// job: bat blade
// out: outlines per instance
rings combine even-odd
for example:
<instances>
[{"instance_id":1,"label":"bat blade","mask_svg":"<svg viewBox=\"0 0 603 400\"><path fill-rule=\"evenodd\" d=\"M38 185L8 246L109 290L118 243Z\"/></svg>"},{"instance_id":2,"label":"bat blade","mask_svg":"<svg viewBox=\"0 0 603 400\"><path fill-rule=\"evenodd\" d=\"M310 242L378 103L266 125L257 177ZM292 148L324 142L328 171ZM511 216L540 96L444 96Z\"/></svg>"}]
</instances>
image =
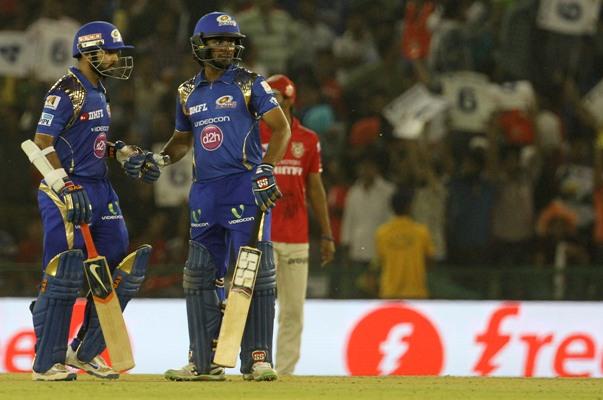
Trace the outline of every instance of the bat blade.
<instances>
[{"instance_id":1,"label":"bat blade","mask_svg":"<svg viewBox=\"0 0 603 400\"><path fill-rule=\"evenodd\" d=\"M101 327L104 339L111 358L111 363L114 370L121 371L132 369L135 365L132 353L131 346L121 308L119 300L114 290L110 270L105 257L101 256L88 258L84 263L84 270L90 289Z\"/></svg>"},{"instance_id":2,"label":"bat blade","mask_svg":"<svg viewBox=\"0 0 603 400\"><path fill-rule=\"evenodd\" d=\"M249 246L241 246L239 252L234 272L232 284L227 303L218 339L214 360L215 364L226 367L235 367L246 323L258 269L261 258L262 252L256 248Z\"/></svg>"}]
</instances>

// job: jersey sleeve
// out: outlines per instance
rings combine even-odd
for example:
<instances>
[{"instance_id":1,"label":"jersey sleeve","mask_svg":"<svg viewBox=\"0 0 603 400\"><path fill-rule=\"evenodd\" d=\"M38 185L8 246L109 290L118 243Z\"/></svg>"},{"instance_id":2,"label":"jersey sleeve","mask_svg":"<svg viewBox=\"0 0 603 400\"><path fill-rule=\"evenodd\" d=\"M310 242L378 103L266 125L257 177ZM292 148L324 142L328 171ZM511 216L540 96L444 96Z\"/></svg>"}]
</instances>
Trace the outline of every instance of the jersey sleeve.
<instances>
[{"instance_id":1,"label":"jersey sleeve","mask_svg":"<svg viewBox=\"0 0 603 400\"><path fill-rule=\"evenodd\" d=\"M265 80L262 76L257 76L252 87L251 102L252 109L256 112L258 117L260 117L269 111L279 106L278 102L274 96L272 90L270 86Z\"/></svg>"},{"instance_id":2,"label":"jersey sleeve","mask_svg":"<svg viewBox=\"0 0 603 400\"><path fill-rule=\"evenodd\" d=\"M179 96L176 97L175 130L182 132L188 132L192 131L192 128L189 117L184 113L183 104L182 106L181 100Z\"/></svg>"},{"instance_id":3,"label":"jersey sleeve","mask_svg":"<svg viewBox=\"0 0 603 400\"><path fill-rule=\"evenodd\" d=\"M311 146L308 158L308 173L322 173L321 153L320 142L317 138L316 140L311 142Z\"/></svg>"},{"instance_id":4,"label":"jersey sleeve","mask_svg":"<svg viewBox=\"0 0 603 400\"><path fill-rule=\"evenodd\" d=\"M43 109L35 131L41 133L57 137L63 131L73 116L74 112L73 104L67 94L61 90L56 90L48 93L45 99Z\"/></svg>"}]
</instances>

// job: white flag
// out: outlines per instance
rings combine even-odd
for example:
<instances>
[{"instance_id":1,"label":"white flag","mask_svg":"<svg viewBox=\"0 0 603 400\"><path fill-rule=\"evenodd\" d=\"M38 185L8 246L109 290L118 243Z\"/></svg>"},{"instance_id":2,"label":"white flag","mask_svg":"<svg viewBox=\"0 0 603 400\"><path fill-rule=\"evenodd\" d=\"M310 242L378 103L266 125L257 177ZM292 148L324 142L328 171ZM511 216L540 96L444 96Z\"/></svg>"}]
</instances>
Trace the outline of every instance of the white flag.
<instances>
[{"instance_id":1,"label":"white flag","mask_svg":"<svg viewBox=\"0 0 603 400\"><path fill-rule=\"evenodd\" d=\"M175 207L180 206L183 202L187 202L191 184L192 184L192 173L193 163L192 152L188 152L187 155L176 163L163 168L161 175L157 182L153 185L154 189L155 202L158 207ZM156 144L152 147L154 152L159 153L163 147L163 144Z\"/></svg>"},{"instance_id":2,"label":"white flag","mask_svg":"<svg viewBox=\"0 0 603 400\"><path fill-rule=\"evenodd\" d=\"M505 82L499 85L494 83L491 86L492 95L496 105L496 109L501 111L518 110L527 111L534 108L536 104L536 99L534 90L532 84L528 81L515 81L513 82Z\"/></svg>"},{"instance_id":3,"label":"white flag","mask_svg":"<svg viewBox=\"0 0 603 400\"><path fill-rule=\"evenodd\" d=\"M544 29L570 35L595 34L601 4L601 0L540 0L540 5L537 18L537 22L538 26Z\"/></svg>"},{"instance_id":4,"label":"white flag","mask_svg":"<svg viewBox=\"0 0 603 400\"><path fill-rule=\"evenodd\" d=\"M28 46L28 40L25 32L15 31L0 31L0 75L7 76L22 77L27 75L30 69L32 58L31 46Z\"/></svg>"},{"instance_id":5,"label":"white flag","mask_svg":"<svg viewBox=\"0 0 603 400\"><path fill-rule=\"evenodd\" d=\"M391 123L394 128L394 135L400 138L409 139L414 139L419 137L423 132L425 124L433 119L447 109L448 104L443 97L431 94L423 84L418 83L394 100L384 108L383 114L387 120Z\"/></svg>"},{"instance_id":6,"label":"white flag","mask_svg":"<svg viewBox=\"0 0 603 400\"><path fill-rule=\"evenodd\" d=\"M451 127L454 129L471 132L485 132L492 113L496 106L487 76L477 73L469 71L458 71L460 72L447 73L442 75L441 80L444 97L452 104L450 111Z\"/></svg>"}]
</instances>

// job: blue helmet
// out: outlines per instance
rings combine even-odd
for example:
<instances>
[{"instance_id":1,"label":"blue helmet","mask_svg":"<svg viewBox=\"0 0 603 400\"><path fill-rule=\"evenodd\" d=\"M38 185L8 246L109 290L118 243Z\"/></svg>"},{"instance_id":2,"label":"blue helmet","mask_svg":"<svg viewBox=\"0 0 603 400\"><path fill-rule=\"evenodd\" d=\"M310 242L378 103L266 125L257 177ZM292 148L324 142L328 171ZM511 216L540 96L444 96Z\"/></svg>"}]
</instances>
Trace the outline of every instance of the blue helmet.
<instances>
[{"instance_id":1,"label":"blue helmet","mask_svg":"<svg viewBox=\"0 0 603 400\"><path fill-rule=\"evenodd\" d=\"M115 25L104 21L94 21L81 26L75 35L72 48L72 56L77 58L86 56L96 71L101 75L121 79L128 79L133 67L133 59L130 55L126 57L120 56L117 63L109 67L103 67L102 63L105 51L116 51L134 48L134 46L124 44L121 34Z\"/></svg>"},{"instance_id":2,"label":"blue helmet","mask_svg":"<svg viewBox=\"0 0 603 400\"><path fill-rule=\"evenodd\" d=\"M219 69L226 69L233 61L237 62L241 60L240 56L244 48L242 41L245 35L241 34L238 24L231 16L222 12L212 12L201 17L196 24L194 30L193 35L190 39L194 57L201 63L206 62ZM207 46L206 40L212 38L234 38L234 56L229 59L214 57L211 50L216 48Z\"/></svg>"}]
</instances>

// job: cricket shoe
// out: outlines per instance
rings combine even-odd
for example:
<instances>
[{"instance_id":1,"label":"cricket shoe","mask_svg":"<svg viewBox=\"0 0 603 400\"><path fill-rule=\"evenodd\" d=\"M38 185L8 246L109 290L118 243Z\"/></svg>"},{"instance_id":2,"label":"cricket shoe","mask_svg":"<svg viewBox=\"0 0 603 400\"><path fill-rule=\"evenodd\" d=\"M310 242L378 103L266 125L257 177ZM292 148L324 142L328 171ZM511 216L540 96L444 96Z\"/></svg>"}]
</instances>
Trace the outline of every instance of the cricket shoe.
<instances>
[{"instance_id":1,"label":"cricket shoe","mask_svg":"<svg viewBox=\"0 0 603 400\"><path fill-rule=\"evenodd\" d=\"M180 369L172 369L168 370L164 373L164 377L169 380L178 381L225 381L225 372L223 368L214 364L211 365L211 368L208 374L200 374L193 363L189 363Z\"/></svg>"},{"instance_id":2,"label":"cricket shoe","mask_svg":"<svg viewBox=\"0 0 603 400\"><path fill-rule=\"evenodd\" d=\"M278 374L272 367L270 363L260 361L262 362L255 362L253 365L250 373L243 373L243 379L250 381L252 380L257 381L272 381L278 379Z\"/></svg>"},{"instance_id":3,"label":"cricket shoe","mask_svg":"<svg viewBox=\"0 0 603 400\"><path fill-rule=\"evenodd\" d=\"M50 369L45 372L41 373L41 372L32 371L32 380L37 381L69 381L76 380L77 376L76 373L70 371L62 364L56 362Z\"/></svg>"},{"instance_id":4,"label":"cricket shoe","mask_svg":"<svg viewBox=\"0 0 603 400\"><path fill-rule=\"evenodd\" d=\"M80 369L93 376L104 379L119 379L119 373L111 368L100 355L94 357L91 361L87 362L82 361L77 358L77 354L69 344L67 352L65 365L75 368Z\"/></svg>"}]
</instances>

